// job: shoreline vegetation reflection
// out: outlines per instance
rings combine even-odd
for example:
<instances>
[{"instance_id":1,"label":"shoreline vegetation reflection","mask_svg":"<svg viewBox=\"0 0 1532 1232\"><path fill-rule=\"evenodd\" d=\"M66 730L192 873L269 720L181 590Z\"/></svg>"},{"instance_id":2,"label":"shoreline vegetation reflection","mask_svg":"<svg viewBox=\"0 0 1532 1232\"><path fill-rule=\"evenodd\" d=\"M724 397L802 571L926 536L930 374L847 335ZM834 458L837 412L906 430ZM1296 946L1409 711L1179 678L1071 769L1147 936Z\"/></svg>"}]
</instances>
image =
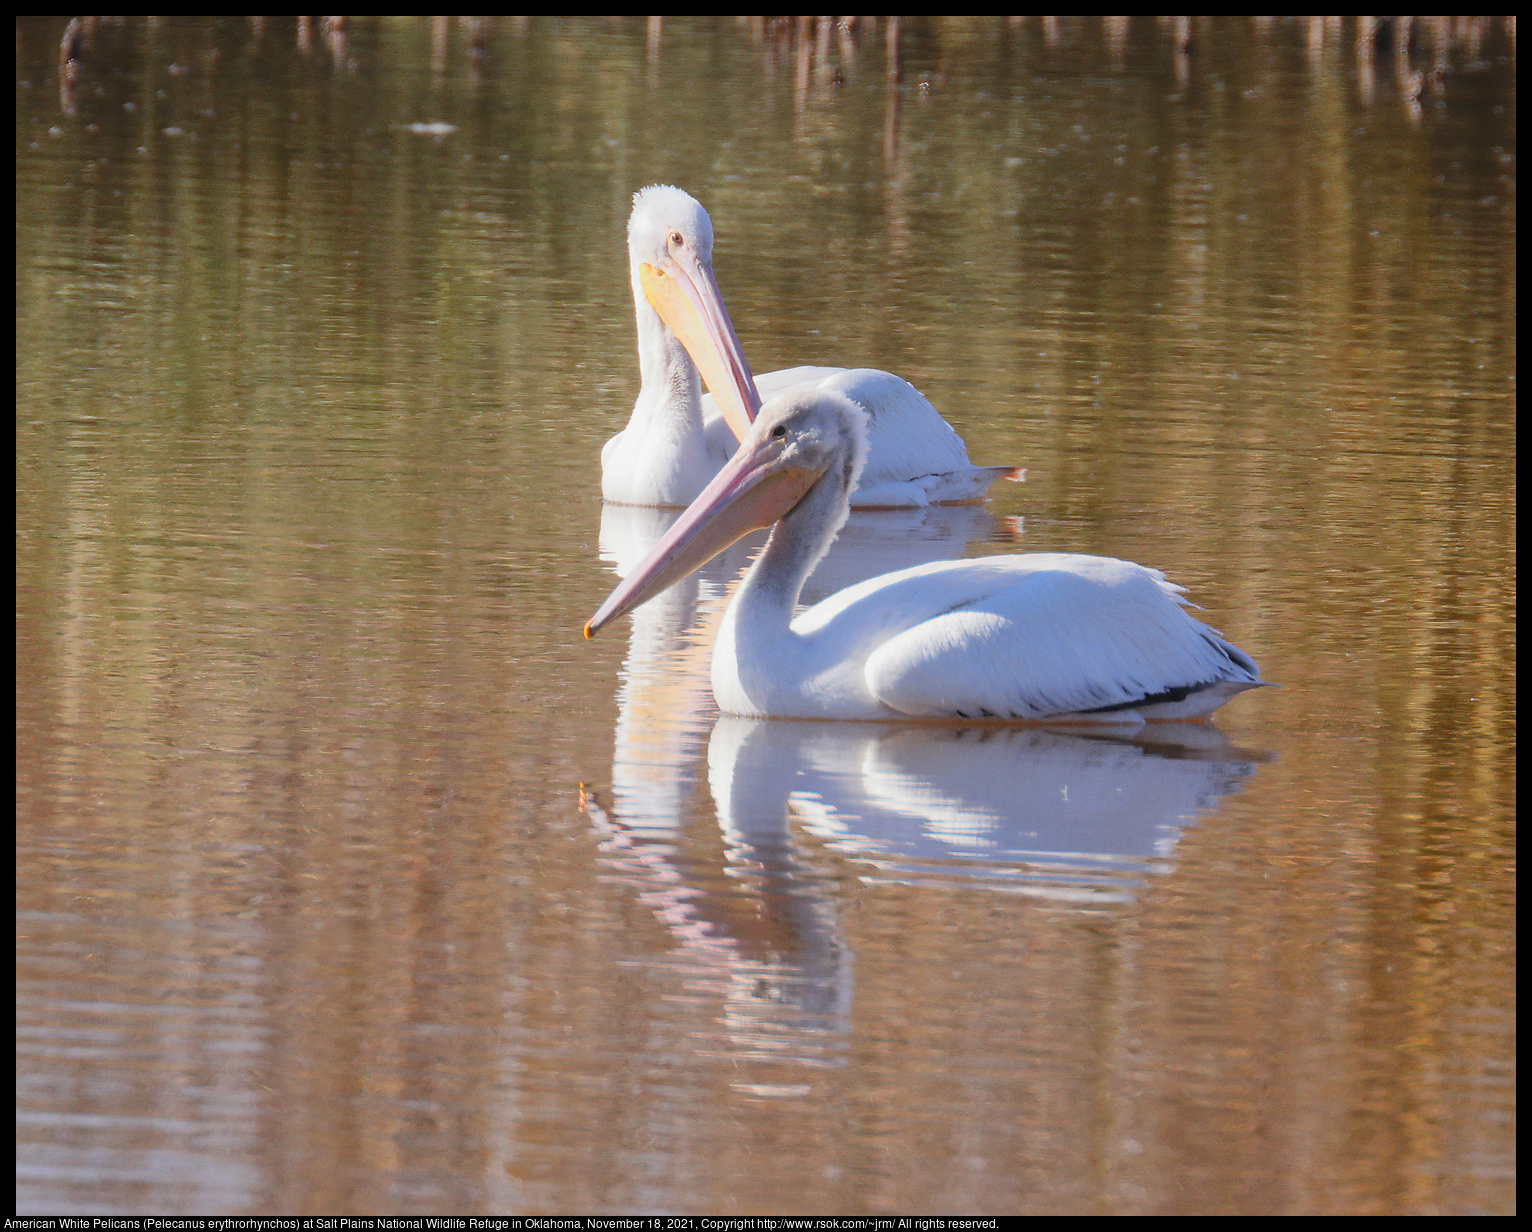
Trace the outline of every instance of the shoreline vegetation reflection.
<instances>
[{"instance_id":1,"label":"shoreline vegetation reflection","mask_svg":"<svg viewBox=\"0 0 1532 1232\"><path fill-rule=\"evenodd\" d=\"M1481 70L1487 40L1499 34L1515 52L1515 16L1304 16L1289 19L1314 71L1342 71L1354 78L1358 99L1369 105L1387 89L1412 119L1419 118L1422 101L1440 94L1448 74ZM845 85L848 74L868 69L867 61L881 51L884 76L891 86L901 80L901 17L737 17L739 35L758 51L760 72L769 80L780 72L792 74L795 105L806 105L810 89L831 90ZM994 25L1003 37L1020 35L1024 25L1037 24L1044 46L1054 50L1083 39L1099 45L1109 63L1120 66L1128 59L1131 17L1111 16L1089 19L1044 16L1035 18L1010 17ZM528 35L529 17L429 17L432 69L444 73L455 53L471 65L487 57L491 41L505 30L514 38ZM66 115L76 114L78 91L89 86L96 42L126 24L126 17L79 16L70 19L58 46L60 109ZM353 40L365 20L342 16L297 16L291 45L299 56L327 55L335 72L353 74L362 71ZM1196 55L1213 33L1212 18L1160 15L1150 20L1159 50L1170 57L1178 84L1190 85ZM665 18L646 18L645 50L651 72L662 58L665 42ZM285 37L278 23L253 15L247 19L250 40ZM1277 39L1280 19L1257 15L1247 19L1256 41ZM921 71L915 84L922 95L941 85L943 72ZM437 121L420 124L416 131L445 136L453 127ZM885 154L892 154L897 118L892 112L885 130ZM1345 57L1326 53L1342 47Z\"/></svg>"}]
</instances>

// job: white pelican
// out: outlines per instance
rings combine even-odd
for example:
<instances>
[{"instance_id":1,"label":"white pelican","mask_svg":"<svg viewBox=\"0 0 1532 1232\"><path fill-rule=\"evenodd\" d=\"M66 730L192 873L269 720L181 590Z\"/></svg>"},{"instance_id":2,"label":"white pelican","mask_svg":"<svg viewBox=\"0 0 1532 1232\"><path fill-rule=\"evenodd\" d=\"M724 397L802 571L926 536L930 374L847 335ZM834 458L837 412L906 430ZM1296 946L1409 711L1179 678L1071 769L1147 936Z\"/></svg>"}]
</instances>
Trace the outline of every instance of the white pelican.
<instances>
[{"instance_id":1,"label":"white pelican","mask_svg":"<svg viewBox=\"0 0 1532 1232\"><path fill-rule=\"evenodd\" d=\"M715 699L727 714L785 718L886 719L918 717L1137 724L1149 719L1203 719L1238 692L1264 684L1252 659L1186 613L1180 590L1155 570L1111 558L1051 553L934 562L857 583L793 618L803 583L848 516L848 500L867 452L867 416L849 397L822 387L799 387L773 398L763 409L737 453L586 624L585 637L674 583L750 530L775 523L770 539L737 591L718 632L711 673Z\"/></svg>"},{"instance_id":2,"label":"white pelican","mask_svg":"<svg viewBox=\"0 0 1532 1232\"><path fill-rule=\"evenodd\" d=\"M871 421L869 458L851 502L858 507L898 507L982 500L988 484L1001 477L1021 478L1014 468L971 466L962 440L915 388L897 376L879 370L805 366L782 370L752 379L711 269L713 237L709 215L691 195L671 186L655 185L637 192L629 224L630 275L636 311L641 388L627 427L602 447L603 497L611 503L686 507L718 472L748 430L765 397L810 381L842 391L866 411ZM712 393L701 395L698 371Z\"/></svg>"}]
</instances>

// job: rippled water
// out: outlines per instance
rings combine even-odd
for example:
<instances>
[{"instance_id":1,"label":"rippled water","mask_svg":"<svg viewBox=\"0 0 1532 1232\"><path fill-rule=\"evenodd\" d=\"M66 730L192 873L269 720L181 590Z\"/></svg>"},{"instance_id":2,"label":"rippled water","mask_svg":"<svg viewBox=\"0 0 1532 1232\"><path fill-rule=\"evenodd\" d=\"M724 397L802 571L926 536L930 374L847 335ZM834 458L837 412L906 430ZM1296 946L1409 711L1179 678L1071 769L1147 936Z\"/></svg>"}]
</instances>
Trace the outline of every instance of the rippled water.
<instances>
[{"instance_id":1,"label":"rippled water","mask_svg":"<svg viewBox=\"0 0 1532 1232\"><path fill-rule=\"evenodd\" d=\"M1373 60L1357 59L1354 23L1193 22L1188 56L1156 22L904 20L891 85L882 23L841 32L718 20L362 22L305 40L291 21L105 21L82 30L60 88L61 19L17 27L18 1207L23 1213L1502 1213L1513 1209L1515 51L1502 26L1457 26L1438 81L1429 24L1400 75L1386 28ZM706 679L711 634L757 537L587 645L580 626L674 513L601 507L596 459L638 392L624 241L631 192L656 180L682 184L713 212L718 279L756 370L817 361L887 367L916 382L966 438L975 461L1028 467L983 508L858 514L810 584L810 599L905 563L1011 551L1097 551L1162 567L1282 688L1239 697L1209 726L1111 738L1064 732L719 720Z\"/></svg>"}]
</instances>

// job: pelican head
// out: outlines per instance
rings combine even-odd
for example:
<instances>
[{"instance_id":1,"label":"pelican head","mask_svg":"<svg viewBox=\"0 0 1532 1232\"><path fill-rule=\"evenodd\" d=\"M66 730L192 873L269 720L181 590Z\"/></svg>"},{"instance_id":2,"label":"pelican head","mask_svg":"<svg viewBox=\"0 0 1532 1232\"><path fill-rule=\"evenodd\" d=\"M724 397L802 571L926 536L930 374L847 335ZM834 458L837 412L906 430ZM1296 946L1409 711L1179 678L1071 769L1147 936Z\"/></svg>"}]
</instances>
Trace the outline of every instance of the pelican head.
<instances>
[{"instance_id":1,"label":"pelican head","mask_svg":"<svg viewBox=\"0 0 1532 1232\"><path fill-rule=\"evenodd\" d=\"M584 628L588 639L607 624L681 580L748 533L780 522L805 522L801 535L807 555L799 570L798 585L834 539L849 512L849 497L867 457L868 419L863 409L840 391L805 384L777 395L765 404L735 454L639 564L624 579Z\"/></svg>"},{"instance_id":2,"label":"pelican head","mask_svg":"<svg viewBox=\"0 0 1532 1232\"><path fill-rule=\"evenodd\" d=\"M628 234L630 269L642 350L658 327L668 331L682 345L716 399L735 436L743 439L761 403L712 271L713 232L707 211L686 192L668 185L653 185L635 193Z\"/></svg>"}]
</instances>

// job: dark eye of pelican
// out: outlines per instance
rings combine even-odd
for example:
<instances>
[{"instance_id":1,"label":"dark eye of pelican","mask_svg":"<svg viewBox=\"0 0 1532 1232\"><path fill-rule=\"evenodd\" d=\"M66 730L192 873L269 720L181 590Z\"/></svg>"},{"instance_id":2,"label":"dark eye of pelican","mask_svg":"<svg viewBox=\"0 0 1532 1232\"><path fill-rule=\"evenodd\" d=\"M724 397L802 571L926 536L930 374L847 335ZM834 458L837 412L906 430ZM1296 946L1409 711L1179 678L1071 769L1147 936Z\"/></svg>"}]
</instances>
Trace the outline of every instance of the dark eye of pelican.
<instances>
[{"instance_id":1,"label":"dark eye of pelican","mask_svg":"<svg viewBox=\"0 0 1532 1232\"><path fill-rule=\"evenodd\" d=\"M786 433L785 425L778 425L772 429L771 434L772 438L781 438L785 437Z\"/></svg>"},{"instance_id":2,"label":"dark eye of pelican","mask_svg":"<svg viewBox=\"0 0 1532 1232\"><path fill-rule=\"evenodd\" d=\"M685 246L684 236L678 231L673 231L669 237L670 243L675 246L681 247Z\"/></svg>"}]
</instances>

